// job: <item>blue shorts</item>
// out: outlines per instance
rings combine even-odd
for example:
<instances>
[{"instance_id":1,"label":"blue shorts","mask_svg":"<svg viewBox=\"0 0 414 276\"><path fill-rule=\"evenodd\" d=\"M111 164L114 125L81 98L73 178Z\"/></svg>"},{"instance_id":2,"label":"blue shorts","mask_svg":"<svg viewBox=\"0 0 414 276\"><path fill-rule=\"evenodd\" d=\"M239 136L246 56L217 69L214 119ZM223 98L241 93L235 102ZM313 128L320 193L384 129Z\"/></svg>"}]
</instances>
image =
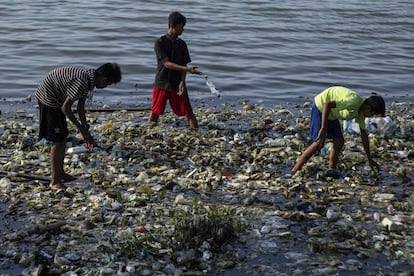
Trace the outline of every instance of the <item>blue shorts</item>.
<instances>
[{"instance_id":1,"label":"blue shorts","mask_svg":"<svg viewBox=\"0 0 414 276\"><path fill-rule=\"evenodd\" d=\"M319 131L320 131L322 120L322 114L316 106L313 102L311 114L310 129L310 136L313 142L314 141L315 141L318 136ZM328 120L327 125L326 138L342 138L343 140L343 136L341 127L340 123L338 119L334 120Z\"/></svg>"}]
</instances>

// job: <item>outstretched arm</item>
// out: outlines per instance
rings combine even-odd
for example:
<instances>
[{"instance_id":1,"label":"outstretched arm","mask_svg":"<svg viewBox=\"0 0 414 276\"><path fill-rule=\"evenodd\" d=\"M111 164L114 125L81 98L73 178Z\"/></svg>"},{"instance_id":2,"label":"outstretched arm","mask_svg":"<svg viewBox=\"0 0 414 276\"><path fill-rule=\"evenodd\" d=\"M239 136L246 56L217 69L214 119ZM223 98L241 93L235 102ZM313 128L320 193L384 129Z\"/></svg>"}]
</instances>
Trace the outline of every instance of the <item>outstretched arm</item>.
<instances>
[{"instance_id":1,"label":"outstretched arm","mask_svg":"<svg viewBox=\"0 0 414 276\"><path fill-rule=\"evenodd\" d=\"M379 170L379 165L372 159L371 155L369 142L367 130L365 129L360 128L360 135L365 153L366 153L369 164L372 170Z\"/></svg>"},{"instance_id":2,"label":"outstretched arm","mask_svg":"<svg viewBox=\"0 0 414 276\"><path fill-rule=\"evenodd\" d=\"M177 71L188 72L192 74L196 74L200 75L203 73L198 70L198 66L185 66L179 65L173 62L166 60L163 65L167 68L173 70Z\"/></svg>"},{"instance_id":3,"label":"outstretched arm","mask_svg":"<svg viewBox=\"0 0 414 276\"><path fill-rule=\"evenodd\" d=\"M198 66L185 66L179 65L173 62L166 60L163 65L167 68L173 70L177 71L181 71L181 80L179 86L178 95L182 95L186 90L186 87L185 80L187 72L191 73L192 74L196 74L201 75L202 73L201 71L197 70Z\"/></svg>"},{"instance_id":4,"label":"outstretched arm","mask_svg":"<svg viewBox=\"0 0 414 276\"><path fill-rule=\"evenodd\" d=\"M77 113L78 111L79 118L81 125L82 125L89 129L89 126L86 119L85 104L86 98L80 98L77 105Z\"/></svg>"},{"instance_id":5,"label":"outstretched arm","mask_svg":"<svg viewBox=\"0 0 414 276\"><path fill-rule=\"evenodd\" d=\"M62 111L71 122L78 128L84 139L86 143L88 149L91 150L93 149L93 144L94 142L92 137L86 125L86 122L85 111L80 110L80 107L78 103L78 112L80 112L80 117L80 118L84 117L84 122L82 123L78 120L72 111L73 100L69 97L68 96L62 106ZM81 115L82 112L83 115Z\"/></svg>"}]
</instances>

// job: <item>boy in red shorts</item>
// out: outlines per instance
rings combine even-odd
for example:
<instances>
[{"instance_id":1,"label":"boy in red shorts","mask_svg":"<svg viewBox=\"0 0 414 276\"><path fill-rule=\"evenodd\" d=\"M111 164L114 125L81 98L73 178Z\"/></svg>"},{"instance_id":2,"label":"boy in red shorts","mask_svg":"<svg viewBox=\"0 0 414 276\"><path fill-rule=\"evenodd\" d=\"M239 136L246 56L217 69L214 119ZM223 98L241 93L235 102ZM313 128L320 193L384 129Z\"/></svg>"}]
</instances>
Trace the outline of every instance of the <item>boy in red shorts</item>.
<instances>
[{"instance_id":1,"label":"boy in red shorts","mask_svg":"<svg viewBox=\"0 0 414 276\"><path fill-rule=\"evenodd\" d=\"M167 33L156 40L154 48L157 59L157 71L153 88L151 113L149 117L149 122L157 123L159 116L163 114L165 110L167 100L169 100L172 111L178 116L183 116L187 117L188 123L190 129L197 129L198 125L197 120L192 110L189 99L185 82L186 74L188 72L192 74L203 74L194 66L187 66L191 61L188 49L186 44L183 40L179 38L183 31L186 23L186 19L180 12L172 12L169 16L169 27Z\"/></svg>"}]
</instances>

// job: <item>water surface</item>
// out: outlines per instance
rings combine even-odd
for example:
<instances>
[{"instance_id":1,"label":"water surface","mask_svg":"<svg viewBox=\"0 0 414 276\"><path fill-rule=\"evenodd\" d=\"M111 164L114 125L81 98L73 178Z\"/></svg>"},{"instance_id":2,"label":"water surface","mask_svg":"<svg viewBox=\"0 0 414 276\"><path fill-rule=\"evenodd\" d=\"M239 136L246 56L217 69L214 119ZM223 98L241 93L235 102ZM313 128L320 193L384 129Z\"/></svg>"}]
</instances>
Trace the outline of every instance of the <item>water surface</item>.
<instances>
[{"instance_id":1,"label":"water surface","mask_svg":"<svg viewBox=\"0 0 414 276\"><path fill-rule=\"evenodd\" d=\"M277 104L289 101L303 101L303 97L310 98L330 85L345 85L365 96L374 91L391 100L404 100L413 99L414 47L414 2L385 0L371 1L348 0L344 1L275 1L271 0L251 1L186 0L176 1L139 1L125 0L115 1L35 1L21 0L13 2L0 0L1 63L0 68L0 99L19 99L32 95L38 84L47 72L57 66L75 64L96 67L105 62L117 62L122 66L123 78L121 83L95 93L95 99L103 103L124 105L149 103L156 64L153 49L154 40L166 32L168 25L168 14L175 9L181 11L188 19L182 38L187 42L194 65L210 77L222 94L224 102L233 102L243 98L264 104ZM201 76L190 75L187 80L192 99L213 99Z\"/></svg>"}]
</instances>

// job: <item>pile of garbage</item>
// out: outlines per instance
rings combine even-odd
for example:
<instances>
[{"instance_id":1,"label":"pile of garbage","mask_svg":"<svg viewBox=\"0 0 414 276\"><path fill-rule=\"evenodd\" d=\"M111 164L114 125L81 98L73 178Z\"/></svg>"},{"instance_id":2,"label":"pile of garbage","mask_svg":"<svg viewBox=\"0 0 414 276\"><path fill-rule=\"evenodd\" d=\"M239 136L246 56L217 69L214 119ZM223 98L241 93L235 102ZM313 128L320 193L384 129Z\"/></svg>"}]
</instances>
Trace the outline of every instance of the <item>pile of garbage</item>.
<instances>
[{"instance_id":1,"label":"pile of garbage","mask_svg":"<svg viewBox=\"0 0 414 276\"><path fill-rule=\"evenodd\" d=\"M351 123L345 122L345 146L339 164L343 176L337 180L324 175L330 146L328 142L325 151L311 158L301 171L290 178L284 178L306 146L311 104L265 107L245 103L238 106L224 105L220 108L200 108L195 110L200 126L199 131L188 131L186 120L166 113L157 127L147 124L147 111L90 112L88 117L97 145L92 152L84 152L82 138L71 125L65 164L66 171L77 178L64 192L52 192L48 186L50 145L45 141L37 141L37 111L2 113L0 120L0 275L42 275L46 274L67 275L235 275L241 273L247 275L306 275L349 274L358 275L411 275L414 262L414 188L413 183L414 147L412 103L393 103L386 107L388 117L367 121L372 154L381 167L379 174L368 168L360 139Z\"/></svg>"}]
</instances>

